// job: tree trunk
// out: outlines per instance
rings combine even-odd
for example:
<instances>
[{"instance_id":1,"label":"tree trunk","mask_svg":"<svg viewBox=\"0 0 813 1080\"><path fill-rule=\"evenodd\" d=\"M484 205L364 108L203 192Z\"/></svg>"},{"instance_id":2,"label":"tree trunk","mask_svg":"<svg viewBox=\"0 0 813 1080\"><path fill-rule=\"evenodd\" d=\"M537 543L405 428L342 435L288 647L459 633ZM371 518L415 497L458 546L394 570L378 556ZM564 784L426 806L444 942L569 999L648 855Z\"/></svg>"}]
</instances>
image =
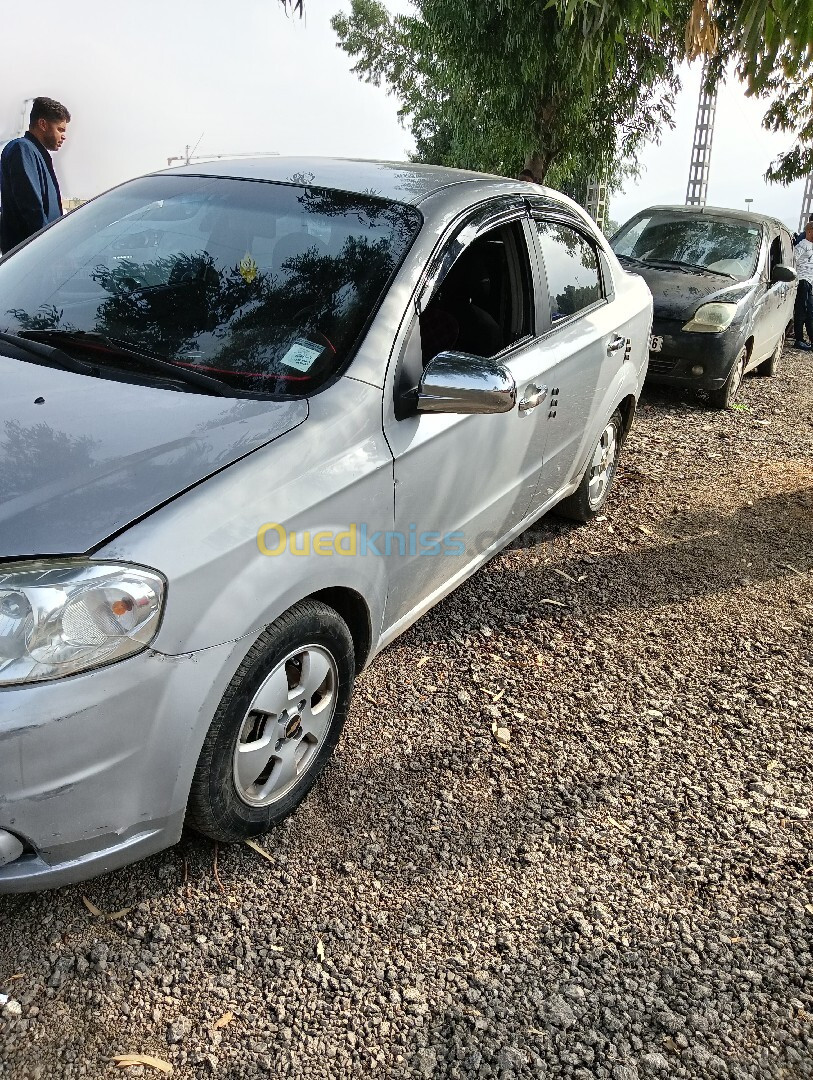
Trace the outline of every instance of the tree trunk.
<instances>
[{"instance_id":1,"label":"tree trunk","mask_svg":"<svg viewBox=\"0 0 813 1080\"><path fill-rule=\"evenodd\" d=\"M559 154L555 147L549 144L549 140L552 124L558 108L558 103L555 99L540 105L536 119L537 141L537 148L527 154L525 167L533 173L538 183L544 183L548 171Z\"/></svg>"},{"instance_id":2,"label":"tree trunk","mask_svg":"<svg viewBox=\"0 0 813 1080\"><path fill-rule=\"evenodd\" d=\"M547 173L551 166L552 162L552 158L550 154L536 151L526 156L525 167L531 171L538 183L543 184Z\"/></svg>"}]
</instances>

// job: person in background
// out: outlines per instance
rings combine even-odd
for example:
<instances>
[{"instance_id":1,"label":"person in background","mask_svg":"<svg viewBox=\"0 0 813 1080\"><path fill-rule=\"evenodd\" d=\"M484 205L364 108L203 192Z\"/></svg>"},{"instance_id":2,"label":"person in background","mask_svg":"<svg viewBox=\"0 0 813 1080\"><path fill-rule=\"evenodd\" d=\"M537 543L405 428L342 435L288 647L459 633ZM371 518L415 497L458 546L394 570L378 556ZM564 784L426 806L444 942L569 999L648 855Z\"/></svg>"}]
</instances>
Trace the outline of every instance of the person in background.
<instances>
[{"instance_id":1,"label":"person in background","mask_svg":"<svg viewBox=\"0 0 813 1080\"><path fill-rule=\"evenodd\" d=\"M0 253L4 254L46 225L63 214L59 185L50 154L59 150L65 140L70 113L61 103L46 97L36 97L33 102L28 129L24 136L8 143L0 155Z\"/></svg>"},{"instance_id":2,"label":"person in background","mask_svg":"<svg viewBox=\"0 0 813 1080\"><path fill-rule=\"evenodd\" d=\"M537 183L536 179L533 174L529 169L525 168L520 173L518 176L518 180L531 183Z\"/></svg>"},{"instance_id":3,"label":"person in background","mask_svg":"<svg viewBox=\"0 0 813 1080\"><path fill-rule=\"evenodd\" d=\"M813 296L813 218L806 223L804 234L797 234L794 238L794 262L798 277L797 291L794 312L794 327L795 347L807 351L813 350ZM808 342L803 340L804 328L807 332Z\"/></svg>"},{"instance_id":4,"label":"person in background","mask_svg":"<svg viewBox=\"0 0 813 1080\"><path fill-rule=\"evenodd\" d=\"M793 234L792 240L794 247L800 240L804 239L805 235L804 229L797 233ZM808 220L809 222L813 222L813 215L811 215Z\"/></svg>"}]
</instances>

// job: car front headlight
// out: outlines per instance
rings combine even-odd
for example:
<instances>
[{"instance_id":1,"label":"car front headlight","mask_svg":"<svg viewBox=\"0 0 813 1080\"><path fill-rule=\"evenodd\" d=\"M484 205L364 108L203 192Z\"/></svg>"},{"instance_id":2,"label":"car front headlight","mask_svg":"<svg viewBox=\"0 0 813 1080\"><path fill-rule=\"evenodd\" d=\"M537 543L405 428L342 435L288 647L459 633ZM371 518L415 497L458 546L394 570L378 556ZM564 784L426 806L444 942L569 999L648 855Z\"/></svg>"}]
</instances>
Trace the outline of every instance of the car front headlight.
<instances>
[{"instance_id":1,"label":"car front headlight","mask_svg":"<svg viewBox=\"0 0 813 1080\"><path fill-rule=\"evenodd\" d=\"M737 310L737 304L725 302L712 302L703 305L698 309L692 319L681 328L685 331L712 333L720 333L724 331L731 325Z\"/></svg>"},{"instance_id":2,"label":"car front headlight","mask_svg":"<svg viewBox=\"0 0 813 1080\"><path fill-rule=\"evenodd\" d=\"M165 595L165 582L157 572L134 566L73 560L46 560L0 565L0 686L52 680L110 663L142 651L157 634Z\"/></svg>"}]
</instances>

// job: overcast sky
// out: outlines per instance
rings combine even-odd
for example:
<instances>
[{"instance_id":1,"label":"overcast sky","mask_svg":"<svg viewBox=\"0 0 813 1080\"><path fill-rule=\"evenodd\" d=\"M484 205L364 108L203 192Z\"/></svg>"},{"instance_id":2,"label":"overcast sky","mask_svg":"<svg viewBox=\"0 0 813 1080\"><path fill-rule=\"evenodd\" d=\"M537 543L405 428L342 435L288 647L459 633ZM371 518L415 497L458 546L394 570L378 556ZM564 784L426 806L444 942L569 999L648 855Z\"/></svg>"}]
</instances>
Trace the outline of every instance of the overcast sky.
<instances>
[{"instance_id":1,"label":"overcast sky","mask_svg":"<svg viewBox=\"0 0 813 1080\"><path fill-rule=\"evenodd\" d=\"M304 22L286 17L276 0L196 0L195 5L164 0L142 0L126 5L104 0L39 0L35 6L3 5L4 58L0 74L0 137L8 137L16 128L24 99L41 93L62 100L73 114L68 140L55 159L65 197L88 197L124 179L166 166L168 157L183 153L185 145L200 142L197 153L278 152L404 159L411 149L411 138L398 122L396 101L382 90L360 82L350 71L348 57L338 49L328 20L343 5L337 0L308 0L308 17ZM786 139L761 131L762 105L746 98L736 84L725 87L720 96L710 172L709 203L745 208L744 198L753 198L753 209L774 214L795 228L802 207L803 181L786 188L767 186L761 177L772 158L786 146ZM621 222L642 207L657 202L684 203L699 82L699 63L686 71L675 131L665 133L661 146L651 146L642 155L643 176L611 201L611 216ZM390 8L407 9L409 0L392 0Z\"/></svg>"}]
</instances>

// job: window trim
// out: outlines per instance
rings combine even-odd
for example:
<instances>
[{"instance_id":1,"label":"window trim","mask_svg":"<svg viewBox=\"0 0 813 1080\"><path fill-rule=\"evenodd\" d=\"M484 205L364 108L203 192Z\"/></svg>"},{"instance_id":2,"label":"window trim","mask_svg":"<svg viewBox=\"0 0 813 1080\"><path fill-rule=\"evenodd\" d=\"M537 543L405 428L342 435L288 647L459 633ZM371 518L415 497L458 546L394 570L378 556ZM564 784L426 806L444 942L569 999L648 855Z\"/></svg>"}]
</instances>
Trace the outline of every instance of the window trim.
<instances>
[{"instance_id":1,"label":"window trim","mask_svg":"<svg viewBox=\"0 0 813 1080\"><path fill-rule=\"evenodd\" d=\"M474 242L496 229L516 223L520 224L527 262L527 283L529 294L526 298L527 320L531 329L488 359L509 358L517 348L525 347L538 337L539 311L537 301L538 255L535 237L528 236L528 213L526 205L519 196L497 196L487 202L468 209L450 224L430 255L414 293L411 306L419 318L452 268ZM522 274L522 267L513 268Z\"/></svg>"},{"instance_id":2,"label":"window trim","mask_svg":"<svg viewBox=\"0 0 813 1080\"><path fill-rule=\"evenodd\" d=\"M527 217L527 210L519 196L497 196L488 201L469 208L449 225L435 246L425 265L414 294L414 305L419 314L423 310L462 253L476 240L492 229ZM528 251L529 267L533 270L530 251ZM460 244L459 248L451 255L454 244Z\"/></svg>"},{"instance_id":3,"label":"window trim","mask_svg":"<svg viewBox=\"0 0 813 1080\"><path fill-rule=\"evenodd\" d=\"M506 251L506 259L513 292L519 287L525 294L522 298L525 320L530 327L527 331L494 354L482 357L483 360L508 360L517 348L526 346L537 338L538 309L536 299L536 269L534 262L536 254L526 228L527 216L522 213L491 221L487 228L480 230L469 243L459 251L446 269L443 276L437 279L426 307L416 305L416 319L419 326L421 316L433 299L449 272L466 254L473 242L491 233L513 225L518 226L514 231L510 246ZM519 233L526 257L527 267L523 270L519 245ZM518 306L514 295L514 315ZM445 255L441 262L445 263Z\"/></svg>"}]
</instances>

